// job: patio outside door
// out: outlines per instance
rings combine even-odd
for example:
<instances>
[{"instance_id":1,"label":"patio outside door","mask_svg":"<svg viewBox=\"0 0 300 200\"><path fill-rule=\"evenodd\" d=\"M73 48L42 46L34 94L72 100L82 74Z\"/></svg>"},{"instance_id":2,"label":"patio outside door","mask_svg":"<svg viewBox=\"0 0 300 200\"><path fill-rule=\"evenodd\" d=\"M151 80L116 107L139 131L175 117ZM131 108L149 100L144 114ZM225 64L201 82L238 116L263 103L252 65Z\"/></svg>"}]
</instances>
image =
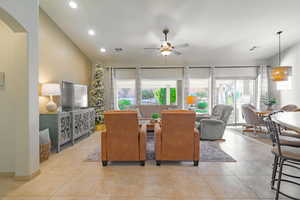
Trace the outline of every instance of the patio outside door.
<instances>
[{"instance_id":1,"label":"patio outside door","mask_svg":"<svg viewBox=\"0 0 300 200\"><path fill-rule=\"evenodd\" d=\"M232 80L222 79L218 79L216 80L215 89L215 104L225 104L233 106L234 109L230 118L228 122L229 125L236 125L240 124L245 123L245 122L242 116L241 105L243 104L247 104L249 103L255 105L255 80Z\"/></svg>"}]
</instances>

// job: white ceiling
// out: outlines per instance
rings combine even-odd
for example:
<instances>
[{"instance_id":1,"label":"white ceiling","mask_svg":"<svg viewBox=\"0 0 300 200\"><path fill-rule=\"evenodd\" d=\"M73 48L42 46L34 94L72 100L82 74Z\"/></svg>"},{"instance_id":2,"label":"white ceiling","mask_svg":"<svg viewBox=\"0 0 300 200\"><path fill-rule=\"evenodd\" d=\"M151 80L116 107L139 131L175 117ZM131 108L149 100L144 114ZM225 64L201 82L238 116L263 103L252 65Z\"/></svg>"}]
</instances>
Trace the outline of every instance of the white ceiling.
<instances>
[{"instance_id":1,"label":"white ceiling","mask_svg":"<svg viewBox=\"0 0 300 200\"><path fill-rule=\"evenodd\" d=\"M71 9L68 5L69 0L41 0L40 3L42 8L93 62L102 62L112 65L124 66L147 65L242 65L264 64L262 60L277 53L277 37L275 33L279 30L283 30L282 40L283 48L289 47L300 40L300 0L294 0L74 0L78 5L77 9ZM189 43L190 47L182 50L183 55L164 57L144 50L143 47L158 47L163 37L161 32L164 27L170 28L169 40L174 44ZM92 37L87 34L89 28L96 30L96 35ZM124 49L123 53L116 53L112 51L116 46ZM100 47L105 47L108 51L104 54L99 51ZM254 45L260 47L253 52L248 51Z\"/></svg>"}]
</instances>

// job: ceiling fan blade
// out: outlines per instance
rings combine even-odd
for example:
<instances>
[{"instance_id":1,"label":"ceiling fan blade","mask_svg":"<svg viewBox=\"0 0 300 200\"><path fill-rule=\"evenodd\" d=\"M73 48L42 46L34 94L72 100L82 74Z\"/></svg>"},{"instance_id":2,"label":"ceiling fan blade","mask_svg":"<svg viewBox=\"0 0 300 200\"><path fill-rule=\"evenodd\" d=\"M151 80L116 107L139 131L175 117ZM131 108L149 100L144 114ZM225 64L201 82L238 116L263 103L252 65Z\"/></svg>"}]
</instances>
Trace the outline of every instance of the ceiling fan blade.
<instances>
[{"instance_id":1,"label":"ceiling fan blade","mask_svg":"<svg viewBox=\"0 0 300 200\"><path fill-rule=\"evenodd\" d=\"M144 48L144 50L159 50L161 48Z\"/></svg>"},{"instance_id":2,"label":"ceiling fan blade","mask_svg":"<svg viewBox=\"0 0 300 200\"><path fill-rule=\"evenodd\" d=\"M189 44L187 43L183 43L185 44L175 45L175 48L184 48L189 47Z\"/></svg>"},{"instance_id":3,"label":"ceiling fan blade","mask_svg":"<svg viewBox=\"0 0 300 200\"><path fill-rule=\"evenodd\" d=\"M171 51L175 54L173 55L182 55L182 53L178 51L175 50Z\"/></svg>"}]
</instances>

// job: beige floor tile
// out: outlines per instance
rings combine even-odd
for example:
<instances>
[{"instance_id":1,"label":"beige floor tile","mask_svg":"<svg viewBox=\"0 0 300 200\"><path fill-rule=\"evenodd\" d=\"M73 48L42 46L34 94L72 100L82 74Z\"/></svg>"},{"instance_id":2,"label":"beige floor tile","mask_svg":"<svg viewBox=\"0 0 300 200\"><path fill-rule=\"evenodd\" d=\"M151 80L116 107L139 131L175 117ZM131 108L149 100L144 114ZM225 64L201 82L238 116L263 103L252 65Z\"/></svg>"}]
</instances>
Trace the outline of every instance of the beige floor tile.
<instances>
[{"instance_id":1,"label":"beige floor tile","mask_svg":"<svg viewBox=\"0 0 300 200\"><path fill-rule=\"evenodd\" d=\"M225 136L227 142L220 143L221 148L227 153L237 160L237 162L223 163L225 162L200 162L198 167L193 167L190 162L184 163L164 163L158 168L153 161L147 161L146 167L142 167L136 164L124 164L114 163L105 168L98 162L86 162L87 155L99 147L100 139L99 134L94 134L57 154L53 154L48 161L41 164L41 168L42 174L29 182L17 182L10 178L6 178L0 177L0 196L6 200L42 200L46 199L57 200L90 200L99 199L106 200L115 199L119 200L128 199L133 200L137 199L154 200L168 199L177 200L185 199L192 200L243 199L272 199L275 193L269 189L269 180L273 158L270 152L271 147L258 142L254 139L243 136L232 131L226 131ZM283 189L296 194L293 186L287 185L283 185Z\"/></svg>"},{"instance_id":2,"label":"beige floor tile","mask_svg":"<svg viewBox=\"0 0 300 200\"><path fill-rule=\"evenodd\" d=\"M258 198L258 197L255 192L251 190L248 186L244 184L235 176L208 176L204 178L208 181L209 186L213 189L213 191L218 198L222 197L225 198L239 198L243 199L248 198Z\"/></svg>"},{"instance_id":3,"label":"beige floor tile","mask_svg":"<svg viewBox=\"0 0 300 200\"><path fill-rule=\"evenodd\" d=\"M15 189L15 190L8 193L7 196L16 196L21 197L34 196L38 196L45 197L53 195L59 188L61 188L65 181L49 179L45 178L45 179L38 178L36 179L32 179L34 180L25 183Z\"/></svg>"},{"instance_id":4,"label":"beige floor tile","mask_svg":"<svg viewBox=\"0 0 300 200\"><path fill-rule=\"evenodd\" d=\"M0 197L3 196L5 196L14 191L19 187L20 187L24 184L26 183L24 182L20 182L20 181L18 182L13 180L12 178L8 177L0 177Z\"/></svg>"},{"instance_id":5,"label":"beige floor tile","mask_svg":"<svg viewBox=\"0 0 300 200\"><path fill-rule=\"evenodd\" d=\"M56 196L76 196L90 196L88 197L96 196L96 194L94 190L95 182L97 181L92 181L88 180L88 181L77 178L78 179L72 179L74 180L67 183L66 183L56 191L53 195Z\"/></svg>"},{"instance_id":6,"label":"beige floor tile","mask_svg":"<svg viewBox=\"0 0 300 200\"><path fill-rule=\"evenodd\" d=\"M110 200L110 197L100 197L102 198L96 197L84 196L78 197L74 197L75 196L71 197L53 197L49 199L52 200Z\"/></svg>"},{"instance_id":7,"label":"beige floor tile","mask_svg":"<svg viewBox=\"0 0 300 200\"><path fill-rule=\"evenodd\" d=\"M39 197L33 196L30 196L26 197L5 197L1 198L0 196L0 200L48 200L51 198L49 197Z\"/></svg>"}]
</instances>

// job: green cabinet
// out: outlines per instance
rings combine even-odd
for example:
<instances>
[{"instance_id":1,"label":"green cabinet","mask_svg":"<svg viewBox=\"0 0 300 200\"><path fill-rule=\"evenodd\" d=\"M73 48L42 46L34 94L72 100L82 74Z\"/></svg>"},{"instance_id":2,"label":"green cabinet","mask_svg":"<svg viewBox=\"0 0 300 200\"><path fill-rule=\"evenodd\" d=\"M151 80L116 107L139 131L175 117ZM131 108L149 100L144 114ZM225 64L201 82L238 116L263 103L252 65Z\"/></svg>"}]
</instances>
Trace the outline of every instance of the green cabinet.
<instances>
[{"instance_id":1,"label":"green cabinet","mask_svg":"<svg viewBox=\"0 0 300 200\"><path fill-rule=\"evenodd\" d=\"M83 109L65 112L60 112L53 114L40 114L40 130L47 129L48 127L51 141L52 151L59 152L62 146L68 144L74 144L75 140L83 136L91 133L95 128L95 110L92 108L86 108L88 109Z\"/></svg>"}]
</instances>

